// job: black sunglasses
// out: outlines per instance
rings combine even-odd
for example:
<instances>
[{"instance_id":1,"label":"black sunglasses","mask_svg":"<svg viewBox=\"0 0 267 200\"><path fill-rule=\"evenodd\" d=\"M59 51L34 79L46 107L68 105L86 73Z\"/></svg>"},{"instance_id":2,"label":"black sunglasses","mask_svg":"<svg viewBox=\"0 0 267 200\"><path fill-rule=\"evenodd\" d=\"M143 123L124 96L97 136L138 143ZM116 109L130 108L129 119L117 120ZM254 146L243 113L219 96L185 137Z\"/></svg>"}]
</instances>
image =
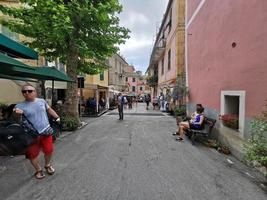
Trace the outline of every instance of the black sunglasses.
<instances>
[{"instance_id":1,"label":"black sunglasses","mask_svg":"<svg viewBox=\"0 0 267 200\"><path fill-rule=\"evenodd\" d=\"M35 90L23 90L21 91L23 94L27 93L31 93Z\"/></svg>"}]
</instances>

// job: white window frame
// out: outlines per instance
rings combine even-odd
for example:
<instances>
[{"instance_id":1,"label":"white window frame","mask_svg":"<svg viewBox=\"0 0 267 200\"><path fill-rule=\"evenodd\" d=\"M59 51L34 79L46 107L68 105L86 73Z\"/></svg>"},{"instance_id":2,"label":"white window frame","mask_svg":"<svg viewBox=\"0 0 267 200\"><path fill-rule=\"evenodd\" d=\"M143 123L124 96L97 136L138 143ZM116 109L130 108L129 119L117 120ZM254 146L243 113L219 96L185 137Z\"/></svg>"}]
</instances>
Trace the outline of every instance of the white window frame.
<instances>
[{"instance_id":1,"label":"white window frame","mask_svg":"<svg viewBox=\"0 0 267 200\"><path fill-rule=\"evenodd\" d=\"M222 90L221 93L221 106L220 104L221 115L228 114L226 113L225 112L225 96L239 96L239 127L238 132L239 132L241 137L244 138L244 134L245 118L245 100L246 92L242 90L235 90L237 91L231 90Z\"/></svg>"}]
</instances>

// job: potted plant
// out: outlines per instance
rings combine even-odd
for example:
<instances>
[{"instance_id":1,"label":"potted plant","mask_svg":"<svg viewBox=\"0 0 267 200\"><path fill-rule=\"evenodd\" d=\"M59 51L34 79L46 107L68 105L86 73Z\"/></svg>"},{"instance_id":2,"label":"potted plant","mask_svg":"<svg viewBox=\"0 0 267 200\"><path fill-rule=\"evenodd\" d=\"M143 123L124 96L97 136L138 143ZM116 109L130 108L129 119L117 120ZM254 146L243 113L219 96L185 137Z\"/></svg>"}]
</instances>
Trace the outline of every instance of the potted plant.
<instances>
[{"instance_id":1,"label":"potted plant","mask_svg":"<svg viewBox=\"0 0 267 200\"><path fill-rule=\"evenodd\" d=\"M184 105L180 106L176 106L174 110L174 112L176 119L177 124L178 124L185 118L186 114L186 106Z\"/></svg>"},{"instance_id":2,"label":"potted plant","mask_svg":"<svg viewBox=\"0 0 267 200\"><path fill-rule=\"evenodd\" d=\"M0 102L0 120L4 119L3 118L3 115L5 110L8 106L6 103Z\"/></svg>"}]
</instances>

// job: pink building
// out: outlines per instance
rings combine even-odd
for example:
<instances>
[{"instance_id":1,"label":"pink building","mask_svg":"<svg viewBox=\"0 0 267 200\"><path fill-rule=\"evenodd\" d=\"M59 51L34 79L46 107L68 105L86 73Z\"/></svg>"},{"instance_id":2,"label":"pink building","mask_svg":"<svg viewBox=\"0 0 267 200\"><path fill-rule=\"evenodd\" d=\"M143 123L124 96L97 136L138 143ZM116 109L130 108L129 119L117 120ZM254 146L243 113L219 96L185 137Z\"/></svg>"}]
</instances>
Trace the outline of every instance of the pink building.
<instances>
[{"instance_id":1,"label":"pink building","mask_svg":"<svg viewBox=\"0 0 267 200\"><path fill-rule=\"evenodd\" d=\"M138 74L136 74L135 69L133 66L126 66L124 70L125 80L127 88L126 90L128 91L125 91L129 94L137 95L138 87L137 88L138 82Z\"/></svg>"},{"instance_id":2,"label":"pink building","mask_svg":"<svg viewBox=\"0 0 267 200\"><path fill-rule=\"evenodd\" d=\"M127 85L127 93L133 95L138 96L142 94L148 93L150 92L148 87L146 84L146 77L142 75L142 72L140 71L135 71L135 68L132 66L128 66L124 69L125 81Z\"/></svg>"},{"instance_id":3,"label":"pink building","mask_svg":"<svg viewBox=\"0 0 267 200\"><path fill-rule=\"evenodd\" d=\"M150 91L149 88L146 83L146 76L141 75L139 74L137 85L137 94L140 95L147 94L149 93L150 95Z\"/></svg>"},{"instance_id":4,"label":"pink building","mask_svg":"<svg viewBox=\"0 0 267 200\"><path fill-rule=\"evenodd\" d=\"M266 103L267 95L267 23L267 1L257 0L251 0L247 1L241 0L201 0L197 1L193 0L187 0L186 21L186 65L187 79L190 92L189 101L189 108L192 112L196 103L202 103L206 109L205 112L208 116L218 119L219 114L235 114L238 119L238 130L233 130L222 125L221 121L217 121L217 133L220 138L231 146L234 142L236 147L250 137L249 130L249 123L251 119L262 111Z\"/></svg>"},{"instance_id":5,"label":"pink building","mask_svg":"<svg viewBox=\"0 0 267 200\"><path fill-rule=\"evenodd\" d=\"M126 76L126 82L128 86L128 93L131 93L137 95L138 88L137 86L137 82L138 78L133 74L129 76Z\"/></svg>"}]
</instances>

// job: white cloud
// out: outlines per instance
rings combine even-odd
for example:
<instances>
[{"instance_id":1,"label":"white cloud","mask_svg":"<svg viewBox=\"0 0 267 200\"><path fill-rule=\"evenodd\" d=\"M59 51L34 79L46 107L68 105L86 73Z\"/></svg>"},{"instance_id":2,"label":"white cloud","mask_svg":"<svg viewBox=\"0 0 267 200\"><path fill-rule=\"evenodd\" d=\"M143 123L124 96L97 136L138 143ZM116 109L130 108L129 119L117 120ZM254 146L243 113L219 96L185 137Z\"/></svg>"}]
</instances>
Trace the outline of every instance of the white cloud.
<instances>
[{"instance_id":1,"label":"white cloud","mask_svg":"<svg viewBox=\"0 0 267 200\"><path fill-rule=\"evenodd\" d=\"M145 25L149 23L149 21L148 17L141 13L133 12L135 11L131 11L127 13L127 18L126 16L121 18L121 23L122 25L127 27L131 29L132 27L133 29L136 25L140 26L141 25Z\"/></svg>"},{"instance_id":2,"label":"white cloud","mask_svg":"<svg viewBox=\"0 0 267 200\"><path fill-rule=\"evenodd\" d=\"M120 45L120 53L125 57L127 61L135 66L135 68L140 70L145 71L148 65L151 51L153 47L153 39L155 38L156 32L157 27L159 27L164 13L169 0L119 0L123 6L123 11L119 14L120 20L120 24L125 27L129 28L131 32L131 38L127 40L125 44Z\"/></svg>"},{"instance_id":3,"label":"white cloud","mask_svg":"<svg viewBox=\"0 0 267 200\"><path fill-rule=\"evenodd\" d=\"M142 36L144 37L138 37L138 38L134 36L133 36L128 40L127 39L126 43L120 46L120 50L122 54L126 52L133 51L133 52L137 50L145 47L150 48L150 46L151 46L153 42L153 38Z\"/></svg>"}]
</instances>

